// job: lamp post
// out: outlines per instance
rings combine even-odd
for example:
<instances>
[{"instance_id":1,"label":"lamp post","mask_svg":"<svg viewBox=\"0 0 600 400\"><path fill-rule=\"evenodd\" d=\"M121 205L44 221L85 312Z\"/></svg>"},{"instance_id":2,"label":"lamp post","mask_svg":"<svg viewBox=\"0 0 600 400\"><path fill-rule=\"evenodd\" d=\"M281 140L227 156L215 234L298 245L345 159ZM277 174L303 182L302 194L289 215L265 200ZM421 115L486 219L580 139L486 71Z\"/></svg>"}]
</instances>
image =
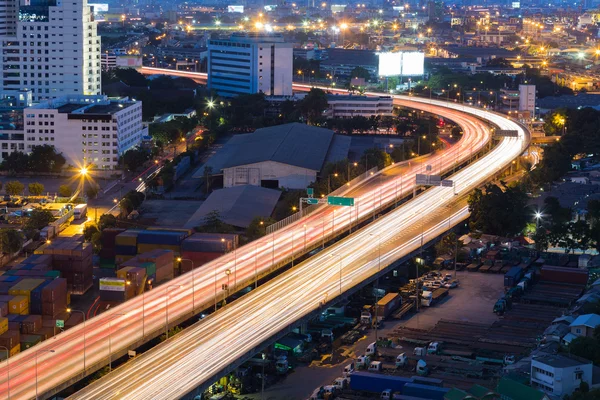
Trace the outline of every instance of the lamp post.
<instances>
[{"instance_id":1,"label":"lamp post","mask_svg":"<svg viewBox=\"0 0 600 400\"><path fill-rule=\"evenodd\" d=\"M538 211L535 213L536 225L536 234L539 227L539 222L541 219L543 215L542 214L540 211Z\"/></svg>"},{"instance_id":2,"label":"lamp post","mask_svg":"<svg viewBox=\"0 0 600 400\"><path fill-rule=\"evenodd\" d=\"M112 347L111 338L111 330L112 320L117 317L120 316L124 316L127 314L122 313L118 313L112 315L109 320L109 329L108 333L109 345L109 373L112 369L112 350L111 345Z\"/></svg>"},{"instance_id":3,"label":"lamp post","mask_svg":"<svg viewBox=\"0 0 600 400\"><path fill-rule=\"evenodd\" d=\"M180 264L183 264L184 261L187 261L191 263L192 269L192 280L193 298L193 308L192 310L194 313L195 309L195 273L194 264L192 260L180 257L178 257L177 260Z\"/></svg>"},{"instance_id":4,"label":"lamp post","mask_svg":"<svg viewBox=\"0 0 600 400\"><path fill-rule=\"evenodd\" d=\"M7 379L7 394L8 400L10 400L10 374L9 369L10 365L9 362L10 352L8 348L4 346L0 346L0 349L4 350L6 352L7 368L7 373L6 371Z\"/></svg>"},{"instance_id":5,"label":"lamp post","mask_svg":"<svg viewBox=\"0 0 600 400\"><path fill-rule=\"evenodd\" d=\"M170 285L165 288L166 315L166 324L165 329L166 339L168 340L169 337L168 332L169 320L168 316L169 308L169 290L175 288L180 288L184 285Z\"/></svg>"},{"instance_id":6,"label":"lamp post","mask_svg":"<svg viewBox=\"0 0 600 400\"><path fill-rule=\"evenodd\" d=\"M214 307L215 313L217 310L217 297L218 299L217 292L217 267L220 265L226 265L227 263L225 262L215 263L214 276L215 280L214 285Z\"/></svg>"},{"instance_id":7,"label":"lamp post","mask_svg":"<svg viewBox=\"0 0 600 400\"><path fill-rule=\"evenodd\" d=\"M265 371L265 361L267 357L268 356L264 353L261 354L263 362L262 363L262 372L261 377L262 381L261 388L261 400L264 398L264 391L265 381L264 377Z\"/></svg>"},{"instance_id":8,"label":"lamp post","mask_svg":"<svg viewBox=\"0 0 600 400\"><path fill-rule=\"evenodd\" d=\"M225 298L228 298L230 293L229 290L230 280L231 270L229 269L228 268L225 272L225 273L227 277L227 282L226 291L227 297Z\"/></svg>"},{"instance_id":9,"label":"lamp post","mask_svg":"<svg viewBox=\"0 0 600 400\"><path fill-rule=\"evenodd\" d=\"M35 388L36 394L35 398L37 399L39 398L38 393L38 354L44 352L54 353L55 351L56 350L51 350L45 349L43 350L39 350L35 351Z\"/></svg>"},{"instance_id":10,"label":"lamp post","mask_svg":"<svg viewBox=\"0 0 600 400\"><path fill-rule=\"evenodd\" d=\"M70 313L74 313L75 312L80 313L83 317L83 342L84 348L83 346L84 364L84 374L86 370L86 334L85 330L86 320L86 316L84 312L80 310L70 309L72 308L67 308L66 312Z\"/></svg>"}]
</instances>

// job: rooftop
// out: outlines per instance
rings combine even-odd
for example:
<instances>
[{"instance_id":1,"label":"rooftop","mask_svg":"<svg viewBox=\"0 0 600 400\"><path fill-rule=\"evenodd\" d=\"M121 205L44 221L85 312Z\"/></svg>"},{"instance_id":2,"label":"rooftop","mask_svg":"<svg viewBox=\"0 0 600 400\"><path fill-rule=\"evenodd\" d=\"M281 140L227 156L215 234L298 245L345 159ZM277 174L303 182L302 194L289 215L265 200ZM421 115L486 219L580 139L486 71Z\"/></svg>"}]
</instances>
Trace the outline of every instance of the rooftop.
<instances>
[{"instance_id":1,"label":"rooftop","mask_svg":"<svg viewBox=\"0 0 600 400\"><path fill-rule=\"evenodd\" d=\"M78 109L86 106L90 104L69 103L60 106L56 108L59 113L70 113Z\"/></svg>"},{"instance_id":2,"label":"rooftop","mask_svg":"<svg viewBox=\"0 0 600 400\"><path fill-rule=\"evenodd\" d=\"M549 399L544 393L540 391L518 382L508 378L504 377L500 379L495 391L503 398L514 400L536 400Z\"/></svg>"},{"instance_id":3,"label":"rooftop","mask_svg":"<svg viewBox=\"0 0 600 400\"><path fill-rule=\"evenodd\" d=\"M327 50L328 59L323 61L322 64L337 64L360 65L368 65L377 67L379 63L379 59L377 55L374 51L366 50L344 49L339 49L333 48Z\"/></svg>"},{"instance_id":4,"label":"rooftop","mask_svg":"<svg viewBox=\"0 0 600 400\"><path fill-rule=\"evenodd\" d=\"M581 315L574 320L570 325L571 326L585 326L593 328L595 328L600 325L600 315L594 314L583 314L585 315Z\"/></svg>"},{"instance_id":5,"label":"rooftop","mask_svg":"<svg viewBox=\"0 0 600 400\"><path fill-rule=\"evenodd\" d=\"M192 216L184 226L186 228L192 228L202 225L206 216L213 211L218 211L223 222L236 227L247 228L255 217L268 217L272 214L278 200L281 195L281 191L259 187L252 185L243 185L214 191Z\"/></svg>"},{"instance_id":6,"label":"rooftop","mask_svg":"<svg viewBox=\"0 0 600 400\"><path fill-rule=\"evenodd\" d=\"M555 355L548 355L536 358L531 361L544 364L550 366L554 368L563 368L574 367L579 366L583 364L591 364L592 362L588 360L578 359L557 354Z\"/></svg>"},{"instance_id":7,"label":"rooftop","mask_svg":"<svg viewBox=\"0 0 600 400\"><path fill-rule=\"evenodd\" d=\"M291 165L316 171L320 171L325 161L334 136L333 130L315 127L299 123L291 123L258 129L254 133L235 135L225 146L224 155L219 156L218 169L213 167L215 173L221 169L269 161Z\"/></svg>"},{"instance_id":8,"label":"rooftop","mask_svg":"<svg viewBox=\"0 0 600 400\"><path fill-rule=\"evenodd\" d=\"M129 102L128 103L116 102L111 102L108 104L102 104L94 105L86 109L83 113L90 114L113 114L122 110L134 104Z\"/></svg>"},{"instance_id":9,"label":"rooftop","mask_svg":"<svg viewBox=\"0 0 600 400\"><path fill-rule=\"evenodd\" d=\"M348 95L328 94L327 97L328 101L334 101L339 100L350 101L373 102L378 102L382 100L382 99L387 100L392 103L393 99L389 96L376 96L372 97L353 95Z\"/></svg>"}]
</instances>

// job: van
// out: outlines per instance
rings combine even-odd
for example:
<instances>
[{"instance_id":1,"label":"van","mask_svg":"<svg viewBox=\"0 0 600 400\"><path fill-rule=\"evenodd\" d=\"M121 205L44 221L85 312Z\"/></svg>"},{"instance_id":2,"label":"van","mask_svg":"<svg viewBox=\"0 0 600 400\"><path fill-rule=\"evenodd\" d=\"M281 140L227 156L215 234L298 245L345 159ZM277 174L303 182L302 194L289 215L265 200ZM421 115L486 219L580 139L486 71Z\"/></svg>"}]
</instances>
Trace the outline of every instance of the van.
<instances>
[{"instance_id":1,"label":"van","mask_svg":"<svg viewBox=\"0 0 600 400\"><path fill-rule=\"evenodd\" d=\"M379 361L372 361L369 366L368 371L373 372L381 372L382 370L382 363Z\"/></svg>"},{"instance_id":2,"label":"van","mask_svg":"<svg viewBox=\"0 0 600 400\"><path fill-rule=\"evenodd\" d=\"M413 355L418 356L424 356L427 354L427 350L423 347L415 347L413 353Z\"/></svg>"},{"instance_id":3,"label":"van","mask_svg":"<svg viewBox=\"0 0 600 400\"><path fill-rule=\"evenodd\" d=\"M428 347L427 352L429 354L436 354L439 352L440 346L438 342L431 342Z\"/></svg>"},{"instance_id":4,"label":"van","mask_svg":"<svg viewBox=\"0 0 600 400\"><path fill-rule=\"evenodd\" d=\"M354 363L349 363L343 370L343 376L346 378L350 376L355 370Z\"/></svg>"}]
</instances>

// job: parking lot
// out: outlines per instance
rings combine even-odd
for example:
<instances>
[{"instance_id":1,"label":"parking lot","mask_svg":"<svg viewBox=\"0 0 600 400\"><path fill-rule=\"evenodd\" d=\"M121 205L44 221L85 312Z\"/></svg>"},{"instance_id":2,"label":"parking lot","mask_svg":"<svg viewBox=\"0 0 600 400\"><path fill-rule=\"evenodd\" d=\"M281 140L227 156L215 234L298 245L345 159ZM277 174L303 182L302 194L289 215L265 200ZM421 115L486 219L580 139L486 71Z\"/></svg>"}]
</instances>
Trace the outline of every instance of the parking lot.
<instances>
[{"instance_id":1,"label":"parking lot","mask_svg":"<svg viewBox=\"0 0 600 400\"><path fill-rule=\"evenodd\" d=\"M390 336L395 328L402 326L414 328L427 329L432 328L440 319L466 321L490 324L499 318L492 312L494 303L503 293L503 274L493 274L458 272L457 277L460 282L460 287L450 290L450 295L434 306L421 308L420 313L413 313L398 321L391 320L385 322L378 334L379 338ZM306 400L316 387L330 384L335 378L339 377L344 366L351 360L364 353L367 345L375 340L375 333L372 329L368 334L352 346L343 346L338 349L345 357L343 361L335 364L324 364L320 366L315 362L310 366L299 366L282 381L265 389L264 400ZM252 395L244 395L243 398L261 399L260 392Z\"/></svg>"}]
</instances>

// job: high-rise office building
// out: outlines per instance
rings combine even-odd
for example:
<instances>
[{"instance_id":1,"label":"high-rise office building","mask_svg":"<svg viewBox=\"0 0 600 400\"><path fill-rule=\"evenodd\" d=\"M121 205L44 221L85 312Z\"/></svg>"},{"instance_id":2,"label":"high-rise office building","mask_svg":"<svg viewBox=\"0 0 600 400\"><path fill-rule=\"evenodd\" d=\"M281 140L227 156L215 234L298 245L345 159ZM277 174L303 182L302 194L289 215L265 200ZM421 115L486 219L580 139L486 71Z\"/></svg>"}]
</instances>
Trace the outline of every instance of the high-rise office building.
<instances>
[{"instance_id":1,"label":"high-rise office building","mask_svg":"<svg viewBox=\"0 0 600 400\"><path fill-rule=\"evenodd\" d=\"M529 85L519 84L519 111L528 111L531 113L531 117L535 115L535 107L536 89L536 85Z\"/></svg>"},{"instance_id":2,"label":"high-rise office building","mask_svg":"<svg viewBox=\"0 0 600 400\"><path fill-rule=\"evenodd\" d=\"M97 33L97 26L87 0L0 0L0 47L2 51L0 66L2 73L0 84L0 96L16 95L20 90L30 90L34 102L66 95L98 95L101 91L100 38Z\"/></svg>"},{"instance_id":3,"label":"high-rise office building","mask_svg":"<svg viewBox=\"0 0 600 400\"><path fill-rule=\"evenodd\" d=\"M240 94L248 94L262 92L266 95L292 95L293 59L292 43L286 43L282 35L275 34L249 33L247 34L234 34L228 39L211 39L208 44L208 88L214 90L221 96L234 96Z\"/></svg>"}]
</instances>

